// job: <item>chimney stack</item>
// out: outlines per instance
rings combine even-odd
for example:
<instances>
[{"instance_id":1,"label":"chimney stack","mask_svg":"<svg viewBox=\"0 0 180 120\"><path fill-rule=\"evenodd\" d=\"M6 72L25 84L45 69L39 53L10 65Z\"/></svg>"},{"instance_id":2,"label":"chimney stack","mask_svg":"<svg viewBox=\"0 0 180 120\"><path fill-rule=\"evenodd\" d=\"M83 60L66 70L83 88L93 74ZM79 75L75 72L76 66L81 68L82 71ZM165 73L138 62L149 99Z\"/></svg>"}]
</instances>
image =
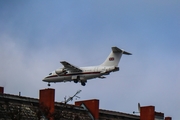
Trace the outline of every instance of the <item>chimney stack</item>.
<instances>
[{"instance_id":1,"label":"chimney stack","mask_svg":"<svg viewBox=\"0 0 180 120\"><path fill-rule=\"evenodd\" d=\"M0 87L0 94L4 94L4 87Z\"/></svg>"},{"instance_id":2,"label":"chimney stack","mask_svg":"<svg viewBox=\"0 0 180 120\"><path fill-rule=\"evenodd\" d=\"M40 107L44 108L48 108L49 110L49 114L53 114L54 112L54 107L55 93L55 89L47 88L49 89L44 89L40 90L39 99L40 104L41 106ZM53 120L53 118L48 116L45 116L50 118L50 120Z\"/></svg>"},{"instance_id":3,"label":"chimney stack","mask_svg":"<svg viewBox=\"0 0 180 120\"><path fill-rule=\"evenodd\" d=\"M140 110L140 120L154 120L155 118L155 107L153 106L143 106L145 107L141 107Z\"/></svg>"},{"instance_id":4,"label":"chimney stack","mask_svg":"<svg viewBox=\"0 0 180 120\"><path fill-rule=\"evenodd\" d=\"M76 107L77 106L81 106L82 104L85 105L90 112L94 118L96 120L100 119L99 118L99 100L95 99L93 99L91 100L79 101L75 102Z\"/></svg>"},{"instance_id":5,"label":"chimney stack","mask_svg":"<svg viewBox=\"0 0 180 120\"><path fill-rule=\"evenodd\" d=\"M165 117L165 120L172 120L172 118L170 117Z\"/></svg>"}]
</instances>

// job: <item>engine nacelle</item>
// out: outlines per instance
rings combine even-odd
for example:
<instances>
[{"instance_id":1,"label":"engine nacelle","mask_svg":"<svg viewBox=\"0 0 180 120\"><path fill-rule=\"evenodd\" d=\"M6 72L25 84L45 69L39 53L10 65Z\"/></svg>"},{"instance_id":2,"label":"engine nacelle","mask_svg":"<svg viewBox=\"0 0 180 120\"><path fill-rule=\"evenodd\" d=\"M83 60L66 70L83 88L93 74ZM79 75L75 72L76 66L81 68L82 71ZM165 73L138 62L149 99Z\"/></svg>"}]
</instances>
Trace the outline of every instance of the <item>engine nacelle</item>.
<instances>
[{"instance_id":1,"label":"engine nacelle","mask_svg":"<svg viewBox=\"0 0 180 120\"><path fill-rule=\"evenodd\" d=\"M57 74L61 74L65 72L66 71L62 68L58 68L60 69L56 69L55 72Z\"/></svg>"}]
</instances>

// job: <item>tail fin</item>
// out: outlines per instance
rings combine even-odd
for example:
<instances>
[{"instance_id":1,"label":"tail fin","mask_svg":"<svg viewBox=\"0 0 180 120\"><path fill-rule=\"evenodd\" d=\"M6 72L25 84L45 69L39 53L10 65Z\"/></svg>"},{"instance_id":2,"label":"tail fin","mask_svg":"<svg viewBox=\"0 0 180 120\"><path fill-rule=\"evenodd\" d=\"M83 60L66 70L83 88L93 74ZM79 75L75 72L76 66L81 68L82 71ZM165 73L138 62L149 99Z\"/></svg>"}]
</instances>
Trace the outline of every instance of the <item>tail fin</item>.
<instances>
[{"instance_id":1,"label":"tail fin","mask_svg":"<svg viewBox=\"0 0 180 120\"><path fill-rule=\"evenodd\" d=\"M132 54L123 50L118 48L119 47L112 47L112 50L108 57L106 59L100 66L116 66L114 67L118 66L118 64L122 55L122 54L131 55L132 55Z\"/></svg>"}]
</instances>

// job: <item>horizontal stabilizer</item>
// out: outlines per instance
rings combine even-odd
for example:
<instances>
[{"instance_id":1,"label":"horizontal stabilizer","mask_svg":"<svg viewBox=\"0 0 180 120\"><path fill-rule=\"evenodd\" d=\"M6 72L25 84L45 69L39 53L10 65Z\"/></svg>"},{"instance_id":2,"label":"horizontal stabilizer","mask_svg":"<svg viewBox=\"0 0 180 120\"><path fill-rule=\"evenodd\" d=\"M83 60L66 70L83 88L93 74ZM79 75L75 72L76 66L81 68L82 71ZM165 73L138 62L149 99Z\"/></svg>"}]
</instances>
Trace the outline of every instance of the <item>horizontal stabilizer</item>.
<instances>
[{"instance_id":1,"label":"horizontal stabilizer","mask_svg":"<svg viewBox=\"0 0 180 120\"><path fill-rule=\"evenodd\" d=\"M133 54L125 51L123 51L123 54L127 55L131 55Z\"/></svg>"},{"instance_id":2,"label":"horizontal stabilizer","mask_svg":"<svg viewBox=\"0 0 180 120\"><path fill-rule=\"evenodd\" d=\"M118 48L119 47L112 47L113 54L114 53L122 53L126 55L132 55L132 54L123 50Z\"/></svg>"}]
</instances>

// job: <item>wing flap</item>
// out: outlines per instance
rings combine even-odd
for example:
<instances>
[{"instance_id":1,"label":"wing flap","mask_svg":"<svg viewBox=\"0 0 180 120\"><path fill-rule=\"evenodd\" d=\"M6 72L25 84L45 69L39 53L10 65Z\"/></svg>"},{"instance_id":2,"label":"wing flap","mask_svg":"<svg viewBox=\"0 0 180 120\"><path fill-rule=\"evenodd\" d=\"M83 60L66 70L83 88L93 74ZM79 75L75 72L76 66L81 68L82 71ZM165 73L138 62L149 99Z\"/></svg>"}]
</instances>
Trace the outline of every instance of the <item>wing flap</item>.
<instances>
[{"instance_id":1,"label":"wing flap","mask_svg":"<svg viewBox=\"0 0 180 120\"><path fill-rule=\"evenodd\" d=\"M62 61L60 62L65 68L66 69L72 72L81 72L83 71L79 68L65 61Z\"/></svg>"}]
</instances>

